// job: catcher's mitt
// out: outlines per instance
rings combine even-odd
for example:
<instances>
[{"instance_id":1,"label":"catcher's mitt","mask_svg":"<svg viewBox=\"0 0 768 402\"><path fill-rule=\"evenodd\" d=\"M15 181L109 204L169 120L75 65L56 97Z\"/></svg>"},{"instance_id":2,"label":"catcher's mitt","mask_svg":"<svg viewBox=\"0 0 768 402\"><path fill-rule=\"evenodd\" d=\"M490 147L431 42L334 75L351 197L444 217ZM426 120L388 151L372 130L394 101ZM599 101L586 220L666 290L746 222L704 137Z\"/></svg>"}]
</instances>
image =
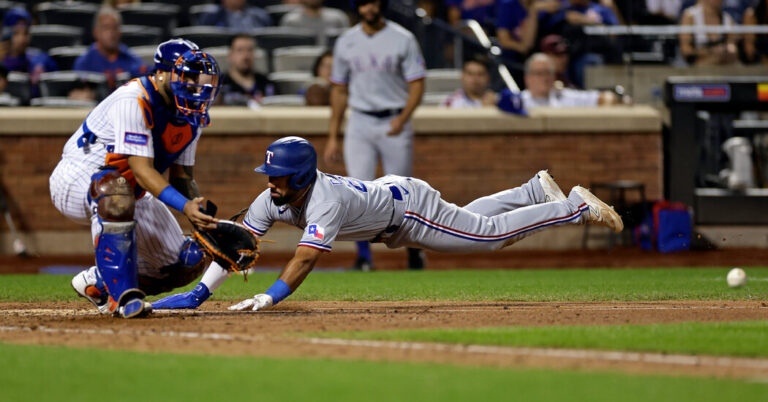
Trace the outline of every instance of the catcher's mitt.
<instances>
[{"instance_id":1,"label":"catcher's mitt","mask_svg":"<svg viewBox=\"0 0 768 402\"><path fill-rule=\"evenodd\" d=\"M254 266L260 254L259 246L260 240L256 238L254 234L241 224L231 221L219 220L215 230L197 230L192 234L196 240L201 246L204 252L225 269L237 272L246 270Z\"/></svg>"}]
</instances>

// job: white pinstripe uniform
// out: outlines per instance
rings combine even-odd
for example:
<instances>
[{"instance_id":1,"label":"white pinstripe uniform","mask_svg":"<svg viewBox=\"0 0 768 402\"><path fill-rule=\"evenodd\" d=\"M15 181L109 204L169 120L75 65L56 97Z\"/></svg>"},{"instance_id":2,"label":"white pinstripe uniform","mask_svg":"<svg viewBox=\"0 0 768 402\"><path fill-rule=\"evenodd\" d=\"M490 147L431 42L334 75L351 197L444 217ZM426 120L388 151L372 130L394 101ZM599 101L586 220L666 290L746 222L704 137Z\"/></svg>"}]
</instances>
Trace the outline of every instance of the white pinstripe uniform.
<instances>
[{"instance_id":1,"label":"white pinstripe uniform","mask_svg":"<svg viewBox=\"0 0 768 402\"><path fill-rule=\"evenodd\" d=\"M587 221L589 208L580 195L573 190L564 201L547 202L545 192L537 176L521 186L478 199L462 208L441 199L441 193L422 180L391 175L372 181L363 181L319 172L301 209L288 205L277 207L271 200L269 188L261 193L251 205L243 221L246 226L259 236L264 235L274 222L279 221L294 225L305 230L299 245L324 251L331 251L333 240L366 241L381 241L391 248L411 246L446 252L487 251L502 248L547 227L564 224L580 224Z\"/></svg>"},{"instance_id":2,"label":"white pinstripe uniform","mask_svg":"<svg viewBox=\"0 0 768 402\"><path fill-rule=\"evenodd\" d=\"M89 203L87 196L92 176L101 165L110 164L118 165L122 174L130 182L135 183L132 171L126 171L128 155L155 158L156 164L164 155L158 155L166 150L181 152L172 162L179 165L194 166L195 149L201 132L200 128L183 124L166 126L161 138L154 136L150 127L162 124L159 107L153 108L148 100L156 93L144 86L155 86L148 76L132 81L119 88L93 109L84 122L65 144L61 160L50 177L49 181L52 201L57 209L70 219L81 224L91 224L93 237L98 235L99 226L97 217ZM146 191L136 200L135 217L139 275L152 276L153 270L176 262L182 245L185 239L178 223L165 204ZM81 140L86 132L93 132L92 142ZM147 108L153 110L148 122L146 114ZM174 143L167 138L175 137L180 142Z\"/></svg>"}]
</instances>

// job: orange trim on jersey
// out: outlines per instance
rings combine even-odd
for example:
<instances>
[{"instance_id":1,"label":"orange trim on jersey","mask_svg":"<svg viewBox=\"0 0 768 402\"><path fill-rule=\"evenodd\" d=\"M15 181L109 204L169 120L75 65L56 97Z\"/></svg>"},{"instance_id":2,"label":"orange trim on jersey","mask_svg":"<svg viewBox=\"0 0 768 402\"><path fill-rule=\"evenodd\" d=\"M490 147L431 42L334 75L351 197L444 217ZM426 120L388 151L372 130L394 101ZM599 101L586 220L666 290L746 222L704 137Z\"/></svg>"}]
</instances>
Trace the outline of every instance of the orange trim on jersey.
<instances>
[{"instance_id":1,"label":"orange trim on jersey","mask_svg":"<svg viewBox=\"0 0 768 402\"><path fill-rule=\"evenodd\" d=\"M142 113L146 126L151 130L154 126L154 120L152 110L151 99L146 89L143 85L139 79L139 85L142 91L143 91L143 95L138 96L137 100L141 109L142 109Z\"/></svg>"}]
</instances>

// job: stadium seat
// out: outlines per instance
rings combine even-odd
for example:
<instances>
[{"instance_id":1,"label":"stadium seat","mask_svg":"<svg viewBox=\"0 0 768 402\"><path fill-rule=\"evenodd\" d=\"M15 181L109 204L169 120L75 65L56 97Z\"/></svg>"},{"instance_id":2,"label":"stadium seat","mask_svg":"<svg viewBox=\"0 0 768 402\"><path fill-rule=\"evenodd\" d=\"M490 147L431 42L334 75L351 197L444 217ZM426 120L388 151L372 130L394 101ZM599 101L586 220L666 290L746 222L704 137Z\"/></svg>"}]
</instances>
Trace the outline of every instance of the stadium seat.
<instances>
[{"instance_id":1,"label":"stadium seat","mask_svg":"<svg viewBox=\"0 0 768 402\"><path fill-rule=\"evenodd\" d=\"M453 92L425 92L425 93L422 99L421 105L428 105L437 106L442 105L445 101Z\"/></svg>"},{"instance_id":2,"label":"stadium seat","mask_svg":"<svg viewBox=\"0 0 768 402\"><path fill-rule=\"evenodd\" d=\"M69 46L74 46L81 45L84 29L79 27L62 25L32 25L30 28L30 47L37 48L47 52L50 48Z\"/></svg>"},{"instance_id":3,"label":"stadium seat","mask_svg":"<svg viewBox=\"0 0 768 402\"><path fill-rule=\"evenodd\" d=\"M94 108L98 103L97 101L77 100L69 99L66 97L40 97L38 98L33 98L30 103L31 106L48 107L78 108Z\"/></svg>"},{"instance_id":4,"label":"stadium seat","mask_svg":"<svg viewBox=\"0 0 768 402\"><path fill-rule=\"evenodd\" d=\"M150 66L154 65L154 55L156 51L157 47L156 45L144 45L142 46L136 46L130 47L131 52L133 52L136 56L141 58L146 65Z\"/></svg>"},{"instance_id":5,"label":"stadium seat","mask_svg":"<svg viewBox=\"0 0 768 402\"><path fill-rule=\"evenodd\" d=\"M225 28L210 26L195 26L191 27L184 27L176 28L172 30L171 36L175 38L182 38L187 39L195 43L201 48L206 48L224 46L228 46L231 34Z\"/></svg>"},{"instance_id":6,"label":"stadium seat","mask_svg":"<svg viewBox=\"0 0 768 402\"><path fill-rule=\"evenodd\" d=\"M253 30L252 35L256 40L258 46L266 51L269 56L269 71L275 71L271 58L275 49L283 47L300 46L315 46L317 41L316 36L309 32L287 27L266 27Z\"/></svg>"},{"instance_id":7,"label":"stadium seat","mask_svg":"<svg viewBox=\"0 0 768 402\"><path fill-rule=\"evenodd\" d=\"M172 29L177 26L180 5L155 3L132 3L119 6L119 10L125 25L139 25L155 27L162 30L161 34L163 38L168 36Z\"/></svg>"},{"instance_id":8,"label":"stadium seat","mask_svg":"<svg viewBox=\"0 0 768 402\"><path fill-rule=\"evenodd\" d=\"M273 53L274 72L285 71L309 71L310 73L314 63L318 56L324 52L326 48L315 46L298 46L294 47L287 47L275 49Z\"/></svg>"},{"instance_id":9,"label":"stadium seat","mask_svg":"<svg viewBox=\"0 0 768 402\"><path fill-rule=\"evenodd\" d=\"M9 94L5 93L1 94L0 95L0 107L13 107L20 106L20 102L18 98L14 97Z\"/></svg>"},{"instance_id":10,"label":"stadium seat","mask_svg":"<svg viewBox=\"0 0 768 402\"><path fill-rule=\"evenodd\" d=\"M59 70L71 70L76 59L87 51L89 47L83 46L68 46L66 47L58 47L50 49L48 53L54 60Z\"/></svg>"},{"instance_id":11,"label":"stadium seat","mask_svg":"<svg viewBox=\"0 0 768 402\"><path fill-rule=\"evenodd\" d=\"M269 79L275 83L276 91L277 95L297 95L312 83L313 79L312 75L308 72L298 71L284 71L282 72L277 72L269 74Z\"/></svg>"},{"instance_id":12,"label":"stadium seat","mask_svg":"<svg viewBox=\"0 0 768 402\"><path fill-rule=\"evenodd\" d=\"M66 2L44 2L37 5L37 15L40 24L53 25L57 24L62 25L74 26L82 28L90 35L91 30L94 17L98 11L100 6L92 3Z\"/></svg>"},{"instance_id":13,"label":"stadium seat","mask_svg":"<svg viewBox=\"0 0 768 402\"><path fill-rule=\"evenodd\" d=\"M425 92L452 92L461 87L461 70L457 69L432 69L426 71Z\"/></svg>"},{"instance_id":14,"label":"stadium seat","mask_svg":"<svg viewBox=\"0 0 768 402\"><path fill-rule=\"evenodd\" d=\"M140 46L157 46L162 42L164 37L162 29L157 27L137 25L123 25L121 28L122 37L121 42L127 46L131 47Z\"/></svg>"},{"instance_id":15,"label":"stadium seat","mask_svg":"<svg viewBox=\"0 0 768 402\"><path fill-rule=\"evenodd\" d=\"M275 95L271 96L267 96L262 99L261 105L265 107L274 106L305 106L305 100L304 96L300 95Z\"/></svg>"},{"instance_id":16,"label":"stadium seat","mask_svg":"<svg viewBox=\"0 0 768 402\"><path fill-rule=\"evenodd\" d=\"M26 73L12 71L8 73L8 83L6 88L6 92L19 99L20 103L23 105L28 103L31 96L31 85L28 74Z\"/></svg>"},{"instance_id":17,"label":"stadium seat","mask_svg":"<svg viewBox=\"0 0 768 402\"><path fill-rule=\"evenodd\" d=\"M100 73L81 71L59 71L55 72L50 72L41 74L39 82L41 97L66 97L70 90L74 89L81 83L88 83L94 86L97 94L97 99L103 99L107 95L109 91L106 77Z\"/></svg>"},{"instance_id":18,"label":"stadium seat","mask_svg":"<svg viewBox=\"0 0 768 402\"><path fill-rule=\"evenodd\" d=\"M274 5L271 5L264 7L265 11L269 14L272 20L274 26L278 26L283 16L289 12L300 7L300 4L278 4Z\"/></svg>"}]
</instances>

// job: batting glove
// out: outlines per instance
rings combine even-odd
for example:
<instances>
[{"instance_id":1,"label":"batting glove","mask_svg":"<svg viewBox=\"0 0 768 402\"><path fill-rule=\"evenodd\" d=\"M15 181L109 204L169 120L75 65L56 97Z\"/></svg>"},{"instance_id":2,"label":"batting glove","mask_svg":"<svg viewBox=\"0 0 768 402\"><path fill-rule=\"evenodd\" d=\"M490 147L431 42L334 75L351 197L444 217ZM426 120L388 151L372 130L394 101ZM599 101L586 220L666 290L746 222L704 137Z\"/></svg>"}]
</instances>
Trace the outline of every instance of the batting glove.
<instances>
[{"instance_id":1,"label":"batting glove","mask_svg":"<svg viewBox=\"0 0 768 402\"><path fill-rule=\"evenodd\" d=\"M172 295L152 303L152 307L155 309L195 309L211 296L211 294L207 286L201 282L192 291L179 294Z\"/></svg>"},{"instance_id":2,"label":"batting glove","mask_svg":"<svg viewBox=\"0 0 768 402\"><path fill-rule=\"evenodd\" d=\"M235 305L229 307L228 309L234 311L242 311L251 308L252 311L262 310L269 307L273 306L273 300L272 296L265 294L256 294L253 298L247 299Z\"/></svg>"}]
</instances>

